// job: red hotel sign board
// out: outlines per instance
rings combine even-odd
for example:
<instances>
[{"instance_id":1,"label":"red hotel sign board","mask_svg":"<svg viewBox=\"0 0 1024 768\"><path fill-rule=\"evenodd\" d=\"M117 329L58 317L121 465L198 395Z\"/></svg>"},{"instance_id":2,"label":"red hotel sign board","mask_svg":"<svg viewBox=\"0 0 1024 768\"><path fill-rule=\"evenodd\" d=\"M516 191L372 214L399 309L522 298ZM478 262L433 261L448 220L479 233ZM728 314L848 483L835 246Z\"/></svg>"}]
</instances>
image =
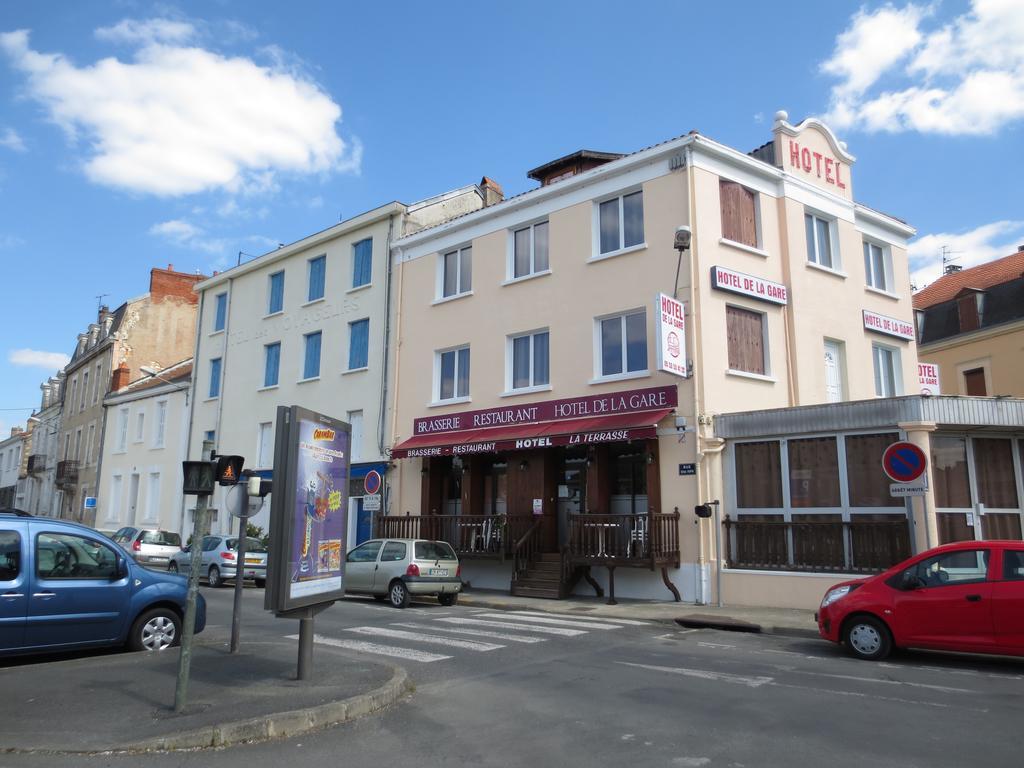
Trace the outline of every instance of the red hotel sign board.
<instances>
[{"instance_id":1,"label":"red hotel sign board","mask_svg":"<svg viewBox=\"0 0 1024 768\"><path fill-rule=\"evenodd\" d=\"M913 323L886 316L867 310L863 310L863 322L865 329L892 336L908 340L915 340L915 331Z\"/></svg>"},{"instance_id":2,"label":"red hotel sign board","mask_svg":"<svg viewBox=\"0 0 1024 768\"><path fill-rule=\"evenodd\" d=\"M748 296L752 298L785 306L788 302L788 291L785 285L777 283L719 266L713 266L711 270L711 281L714 288Z\"/></svg>"}]
</instances>

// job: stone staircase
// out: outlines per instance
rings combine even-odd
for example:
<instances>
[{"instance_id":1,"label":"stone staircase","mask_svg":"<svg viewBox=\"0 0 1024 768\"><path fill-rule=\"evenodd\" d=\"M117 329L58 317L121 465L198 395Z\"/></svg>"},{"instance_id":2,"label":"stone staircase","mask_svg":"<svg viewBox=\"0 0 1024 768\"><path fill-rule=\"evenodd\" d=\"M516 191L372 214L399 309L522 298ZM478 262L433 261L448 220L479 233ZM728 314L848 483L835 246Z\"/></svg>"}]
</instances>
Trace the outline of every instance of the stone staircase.
<instances>
[{"instance_id":1,"label":"stone staircase","mask_svg":"<svg viewBox=\"0 0 1024 768\"><path fill-rule=\"evenodd\" d=\"M512 583L511 594L517 596L556 599L561 599L562 595L560 554L556 553L542 553L538 557L522 575L518 580Z\"/></svg>"}]
</instances>

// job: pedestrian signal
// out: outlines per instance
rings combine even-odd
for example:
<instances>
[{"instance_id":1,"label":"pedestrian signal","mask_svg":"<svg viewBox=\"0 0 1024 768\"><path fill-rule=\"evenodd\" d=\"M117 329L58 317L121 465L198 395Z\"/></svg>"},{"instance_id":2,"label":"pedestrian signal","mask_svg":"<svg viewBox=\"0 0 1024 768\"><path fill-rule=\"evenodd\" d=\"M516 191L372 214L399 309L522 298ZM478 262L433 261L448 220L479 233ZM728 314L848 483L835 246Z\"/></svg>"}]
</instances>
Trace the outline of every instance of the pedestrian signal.
<instances>
[{"instance_id":1,"label":"pedestrian signal","mask_svg":"<svg viewBox=\"0 0 1024 768\"><path fill-rule=\"evenodd\" d=\"M187 495L209 495L213 493L215 481L215 467L212 463L205 461L182 461L183 473L183 493Z\"/></svg>"},{"instance_id":2,"label":"pedestrian signal","mask_svg":"<svg viewBox=\"0 0 1024 768\"><path fill-rule=\"evenodd\" d=\"M244 462L244 457L235 455L221 455L216 458L216 478L218 483L223 486L235 485L239 482Z\"/></svg>"}]
</instances>

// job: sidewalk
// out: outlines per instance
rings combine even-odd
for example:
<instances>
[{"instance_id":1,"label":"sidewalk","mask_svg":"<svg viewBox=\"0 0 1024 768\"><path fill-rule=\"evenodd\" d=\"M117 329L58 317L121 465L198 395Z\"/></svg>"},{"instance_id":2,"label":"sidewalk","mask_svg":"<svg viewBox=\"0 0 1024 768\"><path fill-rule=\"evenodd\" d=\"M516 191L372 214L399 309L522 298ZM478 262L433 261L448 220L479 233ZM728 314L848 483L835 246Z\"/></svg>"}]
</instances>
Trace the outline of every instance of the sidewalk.
<instances>
[{"instance_id":1,"label":"sidewalk","mask_svg":"<svg viewBox=\"0 0 1024 768\"><path fill-rule=\"evenodd\" d=\"M575 596L561 600L553 600L512 596L499 590L471 589L459 594L459 605L510 610L524 610L585 615L599 617L643 620L689 627L705 627L739 631L810 637L817 637L818 633L813 611L797 609L765 608L734 606L722 607L672 602L618 599L618 605L608 605L606 597Z\"/></svg>"},{"instance_id":2,"label":"sidewalk","mask_svg":"<svg viewBox=\"0 0 1024 768\"><path fill-rule=\"evenodd\" d=\"M324 652L315 655L314 681L296 682L297 642L248 642L238 655L229 654L224 643L210 637L196 642L193 652L186 710L179 714L173 712L179 654L177 650L159 653L110 653L63 660L19 664L11 658L0 669L0 689L4 690L0 731L0 752L69 752L142 751L220 746L296 735L372 713L400 700L410 689L405 671L397 667L347 655L341 664Z\"/></svg>"}]
</instances>

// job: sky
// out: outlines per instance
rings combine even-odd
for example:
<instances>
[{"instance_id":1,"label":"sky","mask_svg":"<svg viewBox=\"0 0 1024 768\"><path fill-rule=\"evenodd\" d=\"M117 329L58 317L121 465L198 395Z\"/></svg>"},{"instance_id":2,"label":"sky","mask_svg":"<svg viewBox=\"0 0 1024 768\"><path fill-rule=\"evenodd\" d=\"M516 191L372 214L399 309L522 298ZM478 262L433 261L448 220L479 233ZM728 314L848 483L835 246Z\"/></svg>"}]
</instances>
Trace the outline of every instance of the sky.
<instances>
[{"instance_id":1,"label":"sky","mask_svg":"<svg viewBox=\"0 0 1024 768\"><path fill-rule=\"evenodd\" d=\"M769 140L774 112L787 109L791 123L812 115L828 122L858 160L852 171L856 200L909 222L919 233L910 246L911 279L920 288L941 274L943 246L964 267L1009 254L1024 242L1021 165L1024 144L1024 4L1019 0L905 2L662 2L656 1L377 3L326 1L209 0L198 2L0 0L0 269L7 307L0 339L0 439L39 406L39 384L63 365L101 302L114 307L146 292L153 266L211 274L392 200L410 203L491 176L511 195L533 188L526 171L577 149L630 152L693 130L730 146L748 151Z\"/></svg>"}]
</instances>

